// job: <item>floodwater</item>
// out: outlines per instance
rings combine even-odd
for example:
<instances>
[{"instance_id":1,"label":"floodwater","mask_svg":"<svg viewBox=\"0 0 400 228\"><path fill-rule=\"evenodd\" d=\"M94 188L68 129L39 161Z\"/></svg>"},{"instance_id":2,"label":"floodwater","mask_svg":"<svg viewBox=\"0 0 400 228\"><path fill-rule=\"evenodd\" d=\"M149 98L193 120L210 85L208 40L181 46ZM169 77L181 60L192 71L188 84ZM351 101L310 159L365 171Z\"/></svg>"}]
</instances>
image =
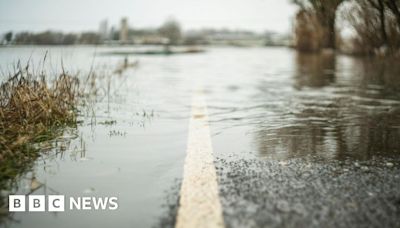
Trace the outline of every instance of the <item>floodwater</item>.
<instances>
[{"instance_id":1,"label":"floodwater","mask_svg":"<svg viewBox=\"0 0 400 228\"><path fill-rule=\"evenodd\" d=\"M68 211L60 213L14 213L3 223L11 227L80 227L84 225L99 227L151 227L157 225L168 209L163 206L167 192L177 184L182 177L192 93L200 89L206 95L214 152L217 157L228 157L232 156L265 160L286 160L295 158L314 157L326 160L367 160L379 157L399 157L400 149L400 66L394 62L335 55L301 55L287 48L247 48L209 47L205 53L162 56L128 56L129 61L139 60L139 65L109 79L110 93L102 92L109 95L97 101L92 111L80 117L82 124L76 129L67 129L65 138L56 143L63 145L47 151L34 165L32 171L21 176L15 189L2 191L26 194L34 190L33 194L62 194L68 197L97 196L118 196L119 210L111 211ZM3 72L10 71L19 58L23 64L29 59L37 69L47 50L48 52L46 69L50 72L60 72L61 64L68 72L85 74L91 70L109 74L124 61L124 56L102 54L134 47L16 47L0 49L0 65ZM109 125L104 121L116 121Z\"/></svg>"}]
</instances>

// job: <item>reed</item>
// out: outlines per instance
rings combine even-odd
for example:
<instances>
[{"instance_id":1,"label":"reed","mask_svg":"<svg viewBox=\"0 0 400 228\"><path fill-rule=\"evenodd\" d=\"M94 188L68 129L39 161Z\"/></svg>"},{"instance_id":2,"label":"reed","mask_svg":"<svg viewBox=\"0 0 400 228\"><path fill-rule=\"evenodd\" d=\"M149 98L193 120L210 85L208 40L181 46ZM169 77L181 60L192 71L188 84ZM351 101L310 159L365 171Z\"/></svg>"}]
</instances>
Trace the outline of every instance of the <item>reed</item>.
<instances>
[{"instance_id":1,"label":"reed","mask_svg":"<svg viewBox=\"0 0 400 228\"><path fill-rule=\"evenodd\" d=\"M55 138L60 132L59 130L64 126L76 125L77 117L77 108L79 93L79 81L76 77L68 75L64 72L57 76L50 82L48 75L42 72L38 76L29 70L29 66L21 68L0 85L0 185L4 184L4 181L17 175L22 168L39 156L39 149L35 148L34 144Z\"/></svg>"}]
</instances>

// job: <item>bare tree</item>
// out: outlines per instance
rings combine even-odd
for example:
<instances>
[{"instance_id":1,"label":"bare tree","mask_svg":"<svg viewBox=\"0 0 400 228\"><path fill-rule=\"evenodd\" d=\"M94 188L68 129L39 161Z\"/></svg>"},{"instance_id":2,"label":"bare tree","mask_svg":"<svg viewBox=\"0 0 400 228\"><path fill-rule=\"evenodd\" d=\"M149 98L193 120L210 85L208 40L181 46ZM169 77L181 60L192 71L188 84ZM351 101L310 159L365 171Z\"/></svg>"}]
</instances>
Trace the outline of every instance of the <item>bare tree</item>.
<instances>
[{"instance_id":1,"label":"bare tree","mask_svg":"<svg viewBox=\"0 0 400 228\"><path fill-rule=\"evenodd\" d=\"M166 38L168 38L168 43L174 45L175 45L179 43L182 37L181 28L178 22L172 19L168 19L159 29L159 33Z\"/></svg>"},{"instance_id":2,"label":"bare tree","mask_svg":"<svg viewBox=\"0 0 400 228\"><path fill-rule=\"evenodd\" d=\"M378 11L380 26L380 30L382 38L383 45L388 45L388 36L386 30L386 19L385 12L386 6L385 8L384 0L367 0L367 1L372 8Z\"/></svg>"},{"instance_id":3,"label":"bare tree","mask_svg":"<svg viewBox=\"0 0 400 228\"><path fill-rule=\"evenodd\" d=\"M400 31L400 0L384 0L386 4L391 11L394 15L396 17L397 25Z\"/></svg>"},{"instance_id":4,"label":"bare tree","mask_svg":"<svg viewBox=\"0 0 400 228\"><path fill-rule=\"evenodd\" d=\"M7 43L8 44L12 41L13 35L14 34L10 31L11 32L7 32L4 37L5 37L5 40Z\"/></svg>"},{"instance_id":5,"label":"bare tree","mask_svg":"<svg viewBox=\"0 0 400 228\"><path fill-rule=\"evenodd\" d=\"M353 52L360 54L367 54L371 55L375 54L384 55L394 53L400 48L400 29L398 29L398 24L395 15L389 11L386 0L374 0L358 1L354 0L350 2L352 6L344 12L345 20L351 25L355 32L355 36L353 40Z\"/></svg>"},{"instance_id":6,"label":"bare tree","mask_svg":"<svg viewBox=\"0 0 400 228\"><path fill-rule=\"evenodd\" d=\"M301 10L296 14L295 29L295 43L296 49L302 52L316 52L320 50L322 45L321 44L322 30L320 24L317 19L314 12L309 11L305 10Z\"/></svg>"},{"instance_id":7,"label":"bare tree","mask_svg":"<svg viewBox=\"0 0 400 228\"><path fill-rule=\"evenodd\" d=\"M295 4L299 5L302 9L314 11L322 28L323 32L322 41L322 48L336 49L336 31L335 26L336 16L336 12L340 4L346 0L292 0Z\"/></svg>"}]
</instances>

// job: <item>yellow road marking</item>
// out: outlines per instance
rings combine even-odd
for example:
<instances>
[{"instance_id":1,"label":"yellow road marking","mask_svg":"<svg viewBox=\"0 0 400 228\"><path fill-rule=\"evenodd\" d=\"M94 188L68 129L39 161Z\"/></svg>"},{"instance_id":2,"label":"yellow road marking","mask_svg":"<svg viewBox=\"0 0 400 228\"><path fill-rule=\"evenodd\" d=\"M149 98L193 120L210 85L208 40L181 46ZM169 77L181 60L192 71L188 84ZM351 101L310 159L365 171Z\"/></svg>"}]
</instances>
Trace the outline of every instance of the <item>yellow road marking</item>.
<instances>
[{"instance_id":1,"label":"yellow road marking","mask_svg":"<svg viewBox=\"0 0 400 228\"><path fill-rule=\"evenodd\" d=\"M224 227L221 204L220 203L216 172L214 164L213 153L210 134L206 104L204 96L201 92L196 92L193 98L192 111L189 127L189 134L186 159L185 159L183 179L180 194L179 206L175 228L188 228L197 227L201 228L208 227Z\"/></svg>"}]
</instances>

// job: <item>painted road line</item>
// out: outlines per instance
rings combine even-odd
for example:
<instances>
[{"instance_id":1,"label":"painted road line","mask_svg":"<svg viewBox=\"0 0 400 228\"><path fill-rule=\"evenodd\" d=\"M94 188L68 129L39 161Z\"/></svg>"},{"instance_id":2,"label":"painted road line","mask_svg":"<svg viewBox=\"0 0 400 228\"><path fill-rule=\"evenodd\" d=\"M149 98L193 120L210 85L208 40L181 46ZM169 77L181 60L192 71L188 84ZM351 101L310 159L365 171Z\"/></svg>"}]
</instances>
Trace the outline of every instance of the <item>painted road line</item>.
<instances>
[{"instance_id":1,"label":"painted road line","mask_svg":"<svg viewBox=\"0 0 400 228\"><path fill-rule=\"evenodd\" d=\"M220 203L216 171L214 164L213 153L206 104L204 96L202 92L196 92L193 98L191 120L190 118L187 152L184 167L183 180L180 193L179 207L175 227L179 228L206 227L224 227L224 223L222 213L222 208Z\"/></svg>"}]
</instances>

